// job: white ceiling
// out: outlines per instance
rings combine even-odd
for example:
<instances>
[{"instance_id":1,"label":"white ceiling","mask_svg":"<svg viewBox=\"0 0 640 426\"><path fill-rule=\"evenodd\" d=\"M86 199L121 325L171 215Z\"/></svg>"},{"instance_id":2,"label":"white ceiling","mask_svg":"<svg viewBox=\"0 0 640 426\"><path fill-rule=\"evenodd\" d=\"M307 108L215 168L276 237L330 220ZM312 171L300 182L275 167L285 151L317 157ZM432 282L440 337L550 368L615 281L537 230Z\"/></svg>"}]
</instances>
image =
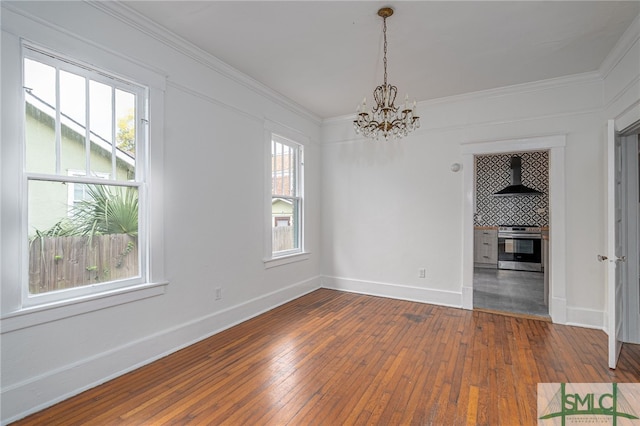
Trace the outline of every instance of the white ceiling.
<instances>
[{"instance_id":1,"label":"white ceiling","mask_svg":"<svg viewBox=\"0 0 640 426\"><path fill-rule=\"evenodd\" d=\"M364 96L371 98L374 87L382 82L382 19L376 15L378 8L391 5L396 11L388 20L388 81L398 87L399 96L404 97L405 93L419 101L587 72L596 71L625 30L640 12L640 2L597 1L499 2L471 1L412 1L398 2L352 1L123 1L122 3L323 118L352 114Z\"/></svg>"}]
</instances>

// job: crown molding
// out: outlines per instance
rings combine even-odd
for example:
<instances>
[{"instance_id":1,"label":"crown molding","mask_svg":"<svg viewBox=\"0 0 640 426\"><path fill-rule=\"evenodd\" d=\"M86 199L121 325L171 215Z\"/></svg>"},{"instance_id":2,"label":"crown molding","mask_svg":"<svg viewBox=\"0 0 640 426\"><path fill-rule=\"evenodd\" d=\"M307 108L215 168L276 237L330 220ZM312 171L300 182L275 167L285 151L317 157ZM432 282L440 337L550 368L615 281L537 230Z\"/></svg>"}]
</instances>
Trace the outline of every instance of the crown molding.
<instances>
[{"instance_id":1,"label":"crown molding","mask_svg":"<svg viewBox=\"0 0 640 426\"><path fill-rule=\"evenodd\" d=\"M281 106L311 121L317 125L321 125L322 121L320 117L276 91L252 78L207 52L201 49L136 11L118 1L106 1L84 0L88 4L152 38L164 45L186 56L225 77L243 86Z\"/></svg>"},{"instance_id":2,"label":"crown molding","mask_svg":"<svg viewBox=\"0 0 640 426\"><path fill-rule=\"evenodd\" d=\"M530 82L473 92L422 101L417 103L417 108L421 110L438 105L465 102L481 99L487 99L548 90L579 84L601 83L603 79L598 71L594 71L584 73ZM355 114L350 114L324 119L322 124L331 124L355 120Z\"/></svg>"},{"instance_id":3,"label":"crown molding","mask_svg":"<svg viewBox=\"0 0 640 426\"><path fill-rule=\"evenodd\" d=\"M429 133L434 133L456 131L472 131L475 129L492 126L505 125L543 120L549 119L568 118L592 114L596 114L602 111L601 107L595 108L588 108L561 113L556 113L531 116L522 116L506 119L493 119L479 122L428 127L424 126L416 130L409 136L404 139L408 139L414 136L420 136ZM354 131L352 136L347 136L327 142L323 142L323 145L342 144L366 141L371 141L361 135L356 135ZM535 135L538 136L548 136L546 135Z\"/></svg>"},{"instance_id":4,"label":"crown molding","mask_svg":"<svg viewBox=\"0 0 640 426\"><path fill-rule=\"evenodd\" d=\"M602 63L600 66L598 72L604 80L615 67L624 57L627 53L640 39L640 13L625 31L621 37Z\"/></svg>"},{"instance_id":5,"label":"crown molding","mask_svg":"<svg viewBox=\"0 0 640 426\"><path fill-rule=\"evenodd\" d=\"M24 18L56 32L65 37L100 50L114 56L115 58L122 59L135 66L138 67L138 71L144 73L147 79L145 84L163 91L165 90L167 75L163 70L141 61L134 57L125 55L120 52L86 38L78 38L78 35L67 29L57 25L43 18L36 16L12 3L0 0L0 9L3 16L2 30L15 35L26 42L33 42L29 38L22 35L19 30L21 21L15 18L12 20L8 18L4 21L6 14L13 14L17 17ZM66 56L64 52L60 52L56 47L47 42L38 41L33 43L41 47L52 51L61 56Z\"/></svg>"}]
</instances>

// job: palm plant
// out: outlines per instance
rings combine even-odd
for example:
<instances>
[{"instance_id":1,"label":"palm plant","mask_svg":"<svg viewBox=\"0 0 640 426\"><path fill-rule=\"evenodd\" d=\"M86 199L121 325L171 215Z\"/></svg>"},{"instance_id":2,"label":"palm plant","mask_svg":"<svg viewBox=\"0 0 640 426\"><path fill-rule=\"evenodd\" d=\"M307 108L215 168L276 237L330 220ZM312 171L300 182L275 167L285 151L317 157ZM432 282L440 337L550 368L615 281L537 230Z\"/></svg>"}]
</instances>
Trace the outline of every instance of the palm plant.
<instances>
[{"instance_id":1,"label":"palm plant","mask_svg":"<svg viewBox=\"0 0 640 426\"><path fill-rule=\"evenodd\" d=\"M120 234L126 234L136 238L138 234L138 194L136 188L126 187L108 187L104 185L88 185L86 191L88 198L72 206L69 217L62 219L49 229L45 231L36 231L35 238L65 236L84 236L91 237L95 235Z\"/></svg>"},{"instance_id":2,"label":"palm plant","mask_svg":"<svg viewBox=\"0 0 640 426\"><path fill-rule=\"evenodd\" d=\"M76 231L76 235L85 235L127 234L134 237L138 235L138 194L135 188L109 187L102 185L90 185L86 188L89 199L81 201L72 208L70 220Z\"/></svg>"}]
</instances>

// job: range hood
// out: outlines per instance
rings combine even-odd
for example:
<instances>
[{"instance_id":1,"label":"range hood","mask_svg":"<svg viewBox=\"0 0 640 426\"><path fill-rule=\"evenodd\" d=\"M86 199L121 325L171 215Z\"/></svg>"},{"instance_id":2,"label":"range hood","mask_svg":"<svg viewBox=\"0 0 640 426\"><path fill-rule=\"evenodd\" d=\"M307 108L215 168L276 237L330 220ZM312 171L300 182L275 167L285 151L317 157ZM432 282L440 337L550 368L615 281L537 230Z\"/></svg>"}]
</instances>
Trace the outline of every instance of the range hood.
<instances>
[{"instance_id":1,"label":"range hood","mask_svg":"<svg viewBox=\"0 0 640 426\"><path fill-rule=\"evenodd\" d=\"M503 189L493 194L495 196L512 196L535 195L542 195L543 193L522 184L521 177L522 176L521 169L521 158L518 156L512 156L510 169L511 177L511 184Z\"/></svg>"}]
</instances>

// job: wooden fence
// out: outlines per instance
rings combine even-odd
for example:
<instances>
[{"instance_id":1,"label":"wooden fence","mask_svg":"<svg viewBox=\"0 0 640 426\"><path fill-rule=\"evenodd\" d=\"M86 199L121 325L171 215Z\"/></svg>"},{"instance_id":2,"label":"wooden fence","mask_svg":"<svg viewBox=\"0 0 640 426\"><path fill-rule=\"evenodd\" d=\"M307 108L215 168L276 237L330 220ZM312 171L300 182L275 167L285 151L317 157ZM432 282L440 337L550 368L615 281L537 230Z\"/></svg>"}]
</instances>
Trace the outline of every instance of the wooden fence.
<instances>
[{"instance_id":1,"label":"wooden fence","mask_svg":"<svg viewBox=\"0 0 640 426\"><path fill-rule=\"evenodd\" d=\"M294 232L292 226L278 226L276 227L272 227L272 249L274 252L279 251L289 250L294 248Z\"/></svg>"},{"instance_id":2,"label":"wooden fence","mask_svg":"<svg viewBox=\"0 0 640 426\"><path fill-rule=\"evenodd\" d=\"M86 237L51 237L37 238L31 243L29 258L29 290L31 294L35 294L76 287L97 283L133 277L138 275L138 258L137 239L125 234L96 235L90 239Z\"/></svg>"}]
</instances>

